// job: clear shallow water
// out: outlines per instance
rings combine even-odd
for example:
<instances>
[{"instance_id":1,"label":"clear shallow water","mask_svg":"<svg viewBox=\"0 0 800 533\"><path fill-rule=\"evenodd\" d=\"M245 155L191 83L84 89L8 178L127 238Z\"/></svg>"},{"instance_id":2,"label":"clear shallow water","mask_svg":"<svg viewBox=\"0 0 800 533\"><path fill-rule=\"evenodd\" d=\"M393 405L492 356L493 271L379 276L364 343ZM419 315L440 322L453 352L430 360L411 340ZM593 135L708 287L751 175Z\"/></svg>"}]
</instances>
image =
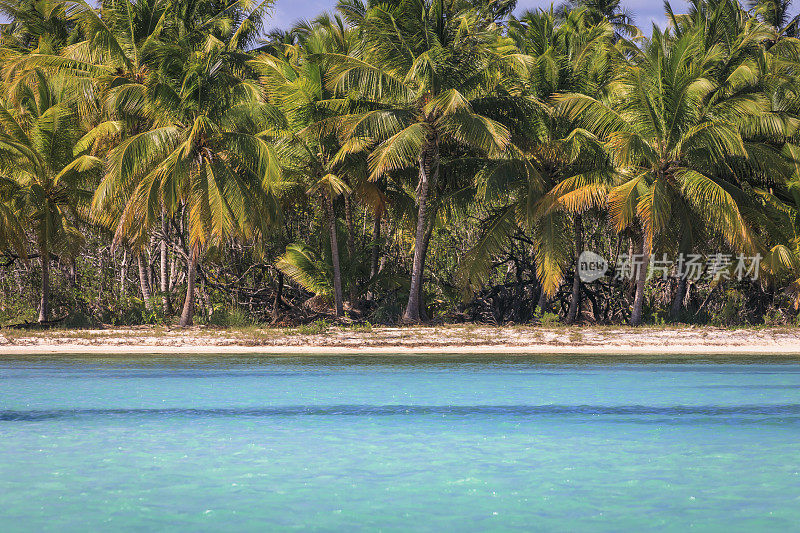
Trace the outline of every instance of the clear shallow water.
<instances>
[{"instance_id":1,"label":"clear shallow water","mask_svg":"<svg viewBox=\"0 0 800 533\"><path fill-rule=\"evenodd\" d=\"M105 360L79 358L0 361L0 529L4 531L261 531L265 530L504 531L617 531L621 530L800 531L800 366L797 362L673 364L651 360L644 362L502 358L436 359L260 358Z\"/></svg>"}]
</instances>

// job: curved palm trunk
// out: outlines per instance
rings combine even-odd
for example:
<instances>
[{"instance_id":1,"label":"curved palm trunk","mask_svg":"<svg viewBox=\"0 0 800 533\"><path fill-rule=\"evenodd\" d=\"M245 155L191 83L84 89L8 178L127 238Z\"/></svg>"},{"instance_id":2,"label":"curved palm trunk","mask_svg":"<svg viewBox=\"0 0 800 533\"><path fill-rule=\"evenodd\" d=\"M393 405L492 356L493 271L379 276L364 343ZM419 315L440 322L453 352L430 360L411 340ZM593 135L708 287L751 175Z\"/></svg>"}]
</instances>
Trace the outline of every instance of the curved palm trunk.
<instances>
[{"instance_id":1,"label":"curved palm trunk","mask_svg":"<svg viewBox=\"0 0 800 533\"><path fill-rule=\"evenodd\" d=\"M634 303L631 319L631 326L640 326L643 321L643 307L645 295L645 289L648 275L650 254L647 248L647 239L643 234L641 238L640 255L641 263L636 271L636 281Z\"/></svg>"},{"instance_id":2,"label":"curved palm trunk","mask_svg":"<svg viewBox=\"0 0 800 533\"><path fill-rule=\"evenodd\" d=\"M328 218L328 224L330 236L331 257L333 265L334 285L334 295L335 313L337 317L343 316L343 295L338 240L336 229L336 220L332 197L329 193L324 193L323 196Z\"/></svg>"},{"instance_id":3,"label":"curved palm trunk","mask_svg":"<svg viewBox=\"0 0 800 533\"><path fill-rule=\"evenodd\" d=\"M179 323L180 327L187 327L193 325L194 304L194 296L196 280L196 271L199 253L198 249L193 249L187 263L187 291L182 312Z\"/></svg>"},{"instance_id":4,"label":"curved palm trunk","mask_svg":"<svg viewBox=\"0 0 800 533\"><path fill-rule=\"evenodd\" d=\"M570 306L566 320L567 324L573 324L576 320L580 311L581 295L581 282L579 274L579 260L583 250L582 219L581 215L576 215L574 220L575 242L575 270L571 297Z\"/></svg>"},{"instance_id":5,"label":"curved palm trunk","mask_svg":"<svg viewBox=\"0 0 800 533\"><path fill-rule=\"evenodd\" d=\"M41 275L41 290L38 321L40 324L45 323L49 320L50 312L50 268L49 253L43 246L40 251Z\"/></svg>"},{"instance_id":6,"label":"curved palm trunk","mask_svg":"<svg viewBox=\"0 0 800 533\"><path fill-rule=\"evenodd\" d=\"M420 311L422 286L427 248L428 224L427 215L430 186L436 181L438 170L438 147L435 137L426 138L426 144L422 149L419 162L419 181L417 192L418 211L414 253L409 299L403 317L403 323L419 323L421 319Z\"/></svg>"},{"instance_id":7,"label":"curved palm trunk","mask_svg":"<svg viewBox=\"0 0 800 533\"><path fill-rule=\"evenodd\" d=\"M688 280L685 272L678 271L678 276L679 274L677 289L670 308L670 316L671 320L676 322L680 319L684 306L684 302L688 289ZM686 230L684 230L679 248L679 253L685 256L691 252L691 244Z\"/></svg>"},{"instance_id":8,"label":"curved palm trunk","mask_svg":"<svg viewBox=\"0 0 800 533\"><path fill-rule=\"evenodd\" d=\"M145 266L142 252L137 255L137 263L139 274L140 287L145 307L148 311L152 311L153 308L151 291L147 276L147 270Z\"/></svg>"}]
</instances>

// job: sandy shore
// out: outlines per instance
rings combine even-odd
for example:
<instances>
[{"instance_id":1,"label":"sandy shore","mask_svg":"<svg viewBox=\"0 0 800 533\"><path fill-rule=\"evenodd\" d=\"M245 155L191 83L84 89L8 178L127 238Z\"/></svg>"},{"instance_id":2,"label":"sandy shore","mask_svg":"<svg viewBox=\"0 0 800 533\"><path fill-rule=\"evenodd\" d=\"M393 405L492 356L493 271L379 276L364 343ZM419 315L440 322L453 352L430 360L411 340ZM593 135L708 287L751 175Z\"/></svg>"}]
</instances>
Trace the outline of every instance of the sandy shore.
<instances>
[{"instance_id":1,"label":"sandy shore","mask_svg":"<svg viewBox=\"0 0 800 533\"><path fill-rule=\"evenodd\" d=\"M489 354L668 355L672 354L731 355L800 355L800 328L726 330L714 328L614 328L606 327L574 328L447 326L442 327L386 328L328 328L324 331L249 328L235 329L192 328L187 330L156 328L124 328L93 330L58 330L35 332L3 330L0 334L0 356L60 354L252 354L275 355L362 355Z\"/></svg>"}]
</instances>

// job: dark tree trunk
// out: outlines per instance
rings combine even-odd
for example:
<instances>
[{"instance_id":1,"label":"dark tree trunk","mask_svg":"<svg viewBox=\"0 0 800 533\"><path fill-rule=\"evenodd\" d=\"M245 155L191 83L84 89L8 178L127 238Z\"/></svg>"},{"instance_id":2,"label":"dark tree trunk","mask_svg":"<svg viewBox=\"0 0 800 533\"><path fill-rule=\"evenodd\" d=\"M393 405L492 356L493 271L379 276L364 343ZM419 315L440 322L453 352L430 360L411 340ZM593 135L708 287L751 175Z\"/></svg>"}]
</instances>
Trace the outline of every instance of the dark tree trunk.
<instances>
[{"instance_id":1,"label":"dark tree trunk","mask_svg":"<svg viewBox=\"0 0 800 533\"><path fill-rule=\"evenodd\" d=\"M171 292L169 284L168 261L167 231L166 214L162 211L162 238L160 244L160 289L164 313L165 317L172 316Z\"/></svg>"},{"instance_id":2,"label":"dark tree trunk","mask_svg":"<svg viewBox=\"0 0 800 533\"><path fill-rule=\"evenodd\" d=\"M581 294L581 282L579 274L579 258L583 251L582 218L580 215L576 215L574 220L575 242L575 267L570 306L566 320L567 324L573 324L576 320L580 312Z\"/></svg>"},{"instance_id":3,"label":"dark tree trunk","mask_svg":"<svg viewBox=\"0 0 800 533\"><path fill-rule=\"evenodd\" d=\"M640 326L643 321L643 308L645 296L645 291L649 267L650 254L647 245L647 240L644 234L642 234L640 247L638 269L635 270L635 293L633 309L631 317L631 326Z\"/></svg>"},{"instance_id":4,"label":"dark tree trunk","mask_svg":"<svg viewBox=\"0 0 800 533\"><path fill-rule=\"evenodd\" d=\"M379 211L374 215L373 228L373 245L371 250L370 271L370 282L373 281L379 272L380 245L381 229L381 222L382 218ZM370 290L367 294L367 300L370 301L373 299L373 292Z\"/></svg>"},{"instance_id":5,"label":"dark tree trunk","mask_svg":"<svg viewBox=\"0 0 800 533\"><path fill-rule=\"evenodd\" d=\"M187 290L183 308L179 323L180 327L187 327L193 325L194 304L195 292L196 271L199 253L198 249L192 249L187 264Z\"/></svg>"},{"instance_id":6,"label":"dark tree trunk","mask_svg":"<svg viewBox=\"0 0 800 533\"><path fill-rule=\"evenodd\" d=\"M426 235L428 231L428 219L427 215L430 187L435 184L435 180L438 176L438 145L435 137L430 136L425 141L426 145L422 149L419 162L419 182L416 196L418 207L417 224L415 238L415 244L409 298L403 317L403 323L419 323L421 319L420 311L422 287L427 248L426 243Z\"/></svg>"},{"instance_id":7,"label":"dark tree trunk","mask_svg":"<svg viewBox=\"0 0 800 533\"><path fill-rule=\"evenodd\" d=\"M335 312L337 317L343 316L343 300L342 281L339 252L337 232L336 229L336 217L332 198L330 193L325 192L323 196L327 213L330 237L331 257L333 265L334 285L334 296Z\"/></svg>"},{"instance_id":8,"label":"dark tree trunk","mask_svg":"<svg viewBox=\"0 0 800 533\"><path fill-rule=\"evenodd\" d=\"M78 283L78 277L76 263L75 259L71 257L69 267L69 278L70 286L73 288L77 287Z\"/></svg>"},{"instance_id":9,"label":"dark tree trunk","mask_svg":"<svg viewBox=\"0 0 800 533\"><path fill-rule=\"evenodd\" d=\"M49 320L50 312L50 262L49 251L42 247L40 250L41 276L41 290L38 323L44 323Z\"/></svg>"},{"instance_id":10,"label":"dark tree trunk","mask_svg":"<svg viewBox=\"0 0 800 533\"><path fill-rule=\"evenodd\" d=\"M284 285L284 276L282 271L278 271L277 287L274 300L273 302L272 315L273 322L275 322L279 319Z\"/></svg>"},{"instance_id":11,"label":"dark tree trunk","mask_svg":"<svg viewBox=\"0 0 800 533\"><path fill-rule=\"evenodd\" d=\"M545 292L544 287L541 287L538 301L536 306L539 313L543 314L543 313L547 312L548 302L547 296Z\"/></svg>"},{"instance_id":12,"label":"dark tree trunk","mask_svg":"<svg viewBox=\"0 0 800 533\"><path fill-rule=\"evenodd\" d=\"M671 305L670 317L674 321L679 320L683 309L683 303L685 299L688 287L688 282L686 276L679 277L676 294Z\"/></svg>"},{"instance_id":13,"label":"dark tree trunk","mask_svg":"<svg viewBox=\"0 0 800 533\"><path fill-rule=\"evenodd\" d=\"M153 307L152 302L151 289L147 277L145 263L141 252L137 254L137 263L139 274L140 287L145 307L148 311L152 311Z\"/></svg>"}]
</instances>

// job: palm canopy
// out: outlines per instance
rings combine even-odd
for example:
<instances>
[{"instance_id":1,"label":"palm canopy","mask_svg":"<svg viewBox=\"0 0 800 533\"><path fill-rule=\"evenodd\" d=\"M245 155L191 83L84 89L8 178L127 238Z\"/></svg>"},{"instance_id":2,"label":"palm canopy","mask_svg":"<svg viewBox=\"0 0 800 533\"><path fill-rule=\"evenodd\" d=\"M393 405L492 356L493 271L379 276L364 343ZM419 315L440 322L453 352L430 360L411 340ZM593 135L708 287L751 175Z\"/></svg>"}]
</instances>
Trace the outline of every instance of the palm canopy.
<instances>
[{"instance_id":1,"label":"palm canopy","mask_svg":"<svg viewBox=\"0 0 800 533\"><path fill-rule=\"evenodd\" d=\"M643 54L624 69L616 85L613 106L586 95L566 94L558 99L572 116L578 117L604 141L615 162L628 176L627 181L611 192L610 207L616 228L621 231L640 221L648 241L677 222L678 207L696 211L732 246L745 251L757 251L758 241L735 199L741 194L735 182L721 178L718 170L722 162L749 161L750 151L742 134L743 123L770 111L769 102L755 93L749 92L745 81L738 91L728 95L715 82L714 69L720 59L716 47L706 51L696 36L687 34L668 46L668 36L656 32Z\"/></svg>"},{"instance_id":2,"label":"palm canopy","mask_svg":"<svg viewBox=\"0 0 800 533\"><path fill-rule=\"evenodd\" d=\"M71 97L68 85L59 79L47 79L42 72L37 72L34 80L24 86L19 107L11 106L4 100L0 109L0 117L3 127L0 131L0 155L5 179L16 184L17 189L12 201L20 219L25 221L25 226L33 231L38 246L45 251L58 248L66 252L72 244L80 240L80 233L74 229L74 224L86 214L88 194L83 188L83 171L100 166L100 160L92 157L73 158L72 147L80 132L69 104Z\"/></svg>"},{"instance_id":3,"label":"palm canopy","mask_svg":"<svg viewBox=\"0 0 800 533\"><path fill-rule=\"evenodd\" d=\"M218 50L197 54L187 68L181 85L172 97L181 104L151 129L129 138L111 151L109 169L94 198L94 211L102 217L116 212L108 204L123 198L117 232L117 239L141 227L152 227L160 217L162 208L174 215L184 204L189 212L189 238L192 248L199 249L211 240L223 240L239 234L249 235L262 224L269 221L269 211L265 211L266 194L280 174L273 148L258 136L265 116L255 97L257 88L241 80L225 67L223 54Z\"/></svg>"},{"instance_id":4,"label":"palm canopy","mask_svg":"<svg viewBox=\"0 0 800 533\"><path fill-rule=\"evenodd\" d=\"M0 11L10 22L3 24L2 43L5 53L12 52L17 54L38 53L52 54L59 53L64 46L81 39L82 33L76 30L75 25L67 16L68 4L62 0L27 0L23 1L4 0L0 2Z\"/></svg>"},{"instance_id":5,"label":"palm canopy","mask_svg":"<svg viewBox=\"0 0 800 533\"><path fill-rule=\"evenodd\" d=\"M606 21L613 26L616 38L629 37L638 37L641 33L635 25L634 19L630 12L622 7L622 0L568 0L562 9L562 12L566 13L577 8L586 8L591 24L596 24Z\"/></svg>"}]
</instances>

